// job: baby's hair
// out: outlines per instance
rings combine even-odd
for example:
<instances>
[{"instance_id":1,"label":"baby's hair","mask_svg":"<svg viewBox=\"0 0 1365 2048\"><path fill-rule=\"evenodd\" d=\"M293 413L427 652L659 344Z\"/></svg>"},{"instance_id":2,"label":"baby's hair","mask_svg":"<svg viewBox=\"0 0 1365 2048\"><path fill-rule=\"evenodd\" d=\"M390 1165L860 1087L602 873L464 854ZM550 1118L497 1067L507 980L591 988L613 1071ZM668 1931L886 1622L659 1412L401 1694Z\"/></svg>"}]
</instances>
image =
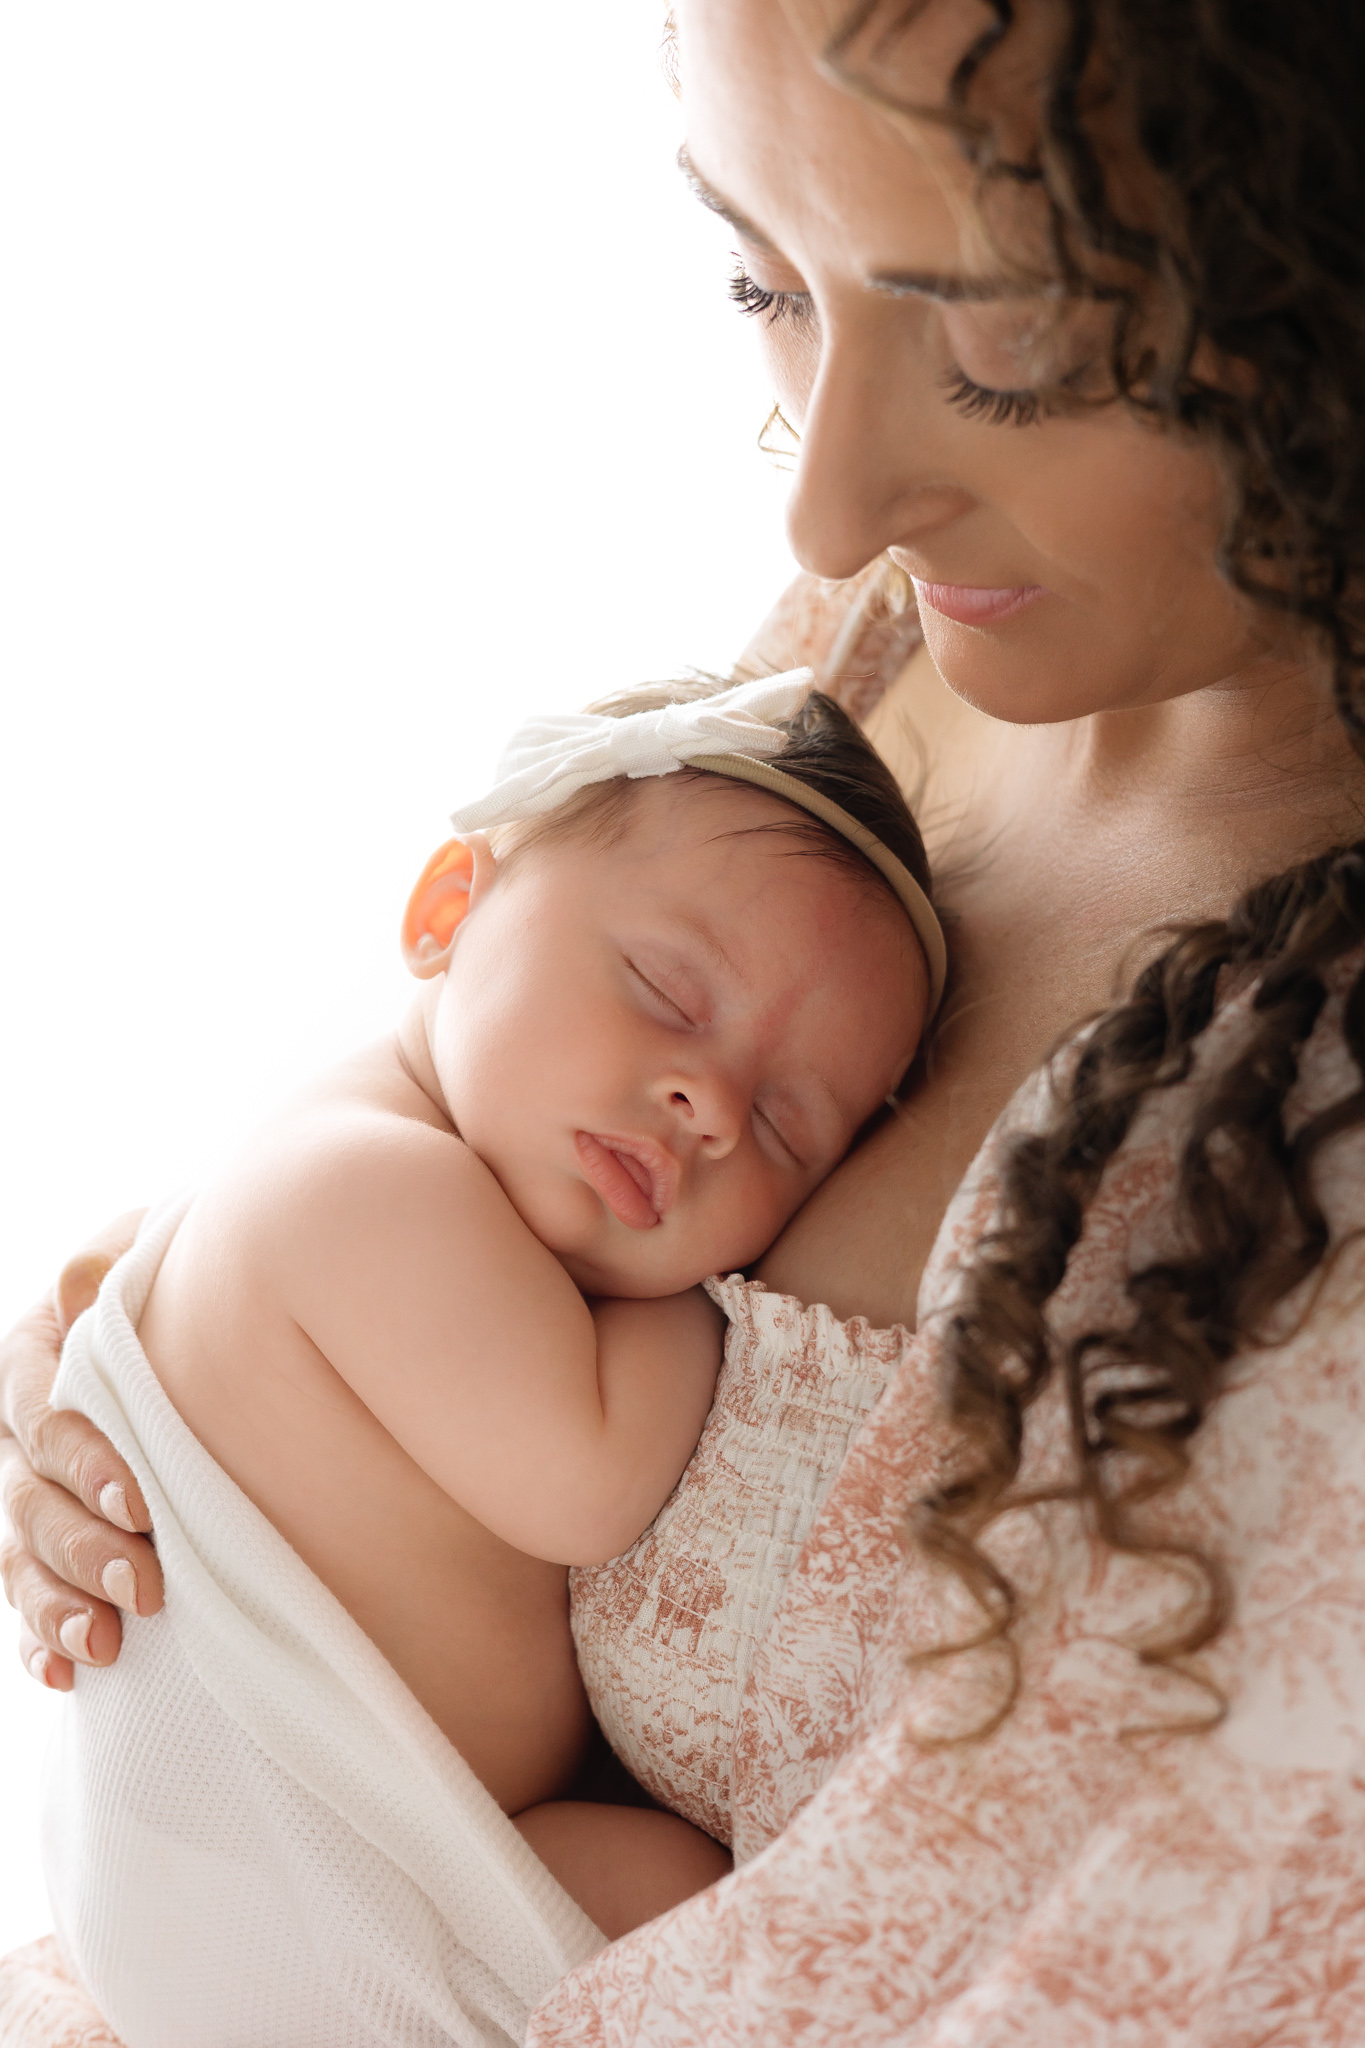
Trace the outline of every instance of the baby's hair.
<instances>
[{"instance_id":1,"label":"baby's hair","mask_svg":"<svg viewBox=\"0 0 1365 2048\"><path fill-rule=\"evenodd\" d=\"M930 896L930 869L920 830L890 770L847 714L829 697L814 691L796 715L785 723L786 745L770 762L784 774L841 807L893 854ZM610 845L625 832L641 781L620 777L588 786L551 813L503 827L490 836L500 859L520 852L531 845L579 837ZM630 688L587 707L598 714L620 717L704 698L731 686L723 679L699 676ZM850 841L812 815L803 812L775 828L795 838L803 850L838 863L853 874L890 892L890 884ZM683 768L678 777L714 784L726 779L707 770Z\"/></svg>"}]
</instances>

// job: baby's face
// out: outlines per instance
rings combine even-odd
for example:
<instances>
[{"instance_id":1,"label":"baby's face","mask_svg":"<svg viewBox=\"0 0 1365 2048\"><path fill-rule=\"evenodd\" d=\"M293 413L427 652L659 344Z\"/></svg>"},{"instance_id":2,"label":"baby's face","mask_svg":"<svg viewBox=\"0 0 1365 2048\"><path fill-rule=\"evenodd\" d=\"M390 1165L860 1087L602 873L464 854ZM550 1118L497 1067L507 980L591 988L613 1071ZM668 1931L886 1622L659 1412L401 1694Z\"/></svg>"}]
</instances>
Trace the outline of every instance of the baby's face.
<instances>
[{"instance_id":1,"label":"baby's face","mask_svg":"<svg viewBox=\"0 0 1365 2048\"><path fill-rule=\"evenodd\" d=\"M641 784L624 837L605 847L575 838L527 847L475 890L446 975L431 1033L437 1071L455 1127L496 1176L523 1219L587 1294L663 1296L753 1261L845 1153L857 1130L904 1076L923 1027L928 982L909 921L887 892L808 852L779 827L797 816L781 801L742 784L661 778Z\"/></svg>"}]
</instances>

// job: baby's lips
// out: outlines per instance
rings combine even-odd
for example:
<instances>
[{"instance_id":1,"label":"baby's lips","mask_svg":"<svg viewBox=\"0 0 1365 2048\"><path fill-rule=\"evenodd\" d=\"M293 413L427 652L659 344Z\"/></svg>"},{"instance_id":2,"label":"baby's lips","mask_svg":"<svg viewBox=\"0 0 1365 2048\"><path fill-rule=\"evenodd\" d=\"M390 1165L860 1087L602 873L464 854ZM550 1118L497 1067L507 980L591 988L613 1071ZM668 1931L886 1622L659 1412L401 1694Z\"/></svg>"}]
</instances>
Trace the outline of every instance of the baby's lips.
<instances>
[{"instance_id":1,"label":"baby's lips","mask_svg":"<svg viewBox=\"0 0 1365 2048\"><path fill-rule=\"evenodd\" d=\"M658 1148L641 1141L579 1131L576 1135L577 1150L586 1175L616 1219L631 1229L645 1230L657 1227L671 1201L676 1171Z\"/></svg>"}]
</instances>

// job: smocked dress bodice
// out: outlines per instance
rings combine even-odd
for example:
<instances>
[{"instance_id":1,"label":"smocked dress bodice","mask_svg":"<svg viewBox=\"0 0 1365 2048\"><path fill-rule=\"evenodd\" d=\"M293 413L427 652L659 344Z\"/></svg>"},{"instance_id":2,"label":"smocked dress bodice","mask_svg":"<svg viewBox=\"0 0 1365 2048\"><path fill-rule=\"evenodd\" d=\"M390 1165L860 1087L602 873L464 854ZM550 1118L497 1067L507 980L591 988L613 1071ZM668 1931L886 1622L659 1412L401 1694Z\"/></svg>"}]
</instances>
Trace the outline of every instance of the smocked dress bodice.
<instances>
[{"instance_id":1,"label":"smocked dress bodice","mask_svg":"<svg viewBox=\"0 0 1365 2048\"><path fill-rule=\"evenodd\" d=\"M749 1657L725 1768L721 1727L709 1732L711 1797L728 1790L735 1874L617 1943L554 1990L531 2020L530 2048L1031 2048L1352 2048L1365 2038L1365 1129L1345 1127L1319 1156L1313 1178L1335 1254L1228 1363L1220 1396L1191 1442L1185 1479L1135 1511L1147 1555L1109 1550L1068 1488L1070 1431L1061 1387L1049 1387L1026 1417L1021 1503L986 1531L982 1546L1018 1590L1017 1698L989 1734L1009 1669L997 1644L926 1662L923 1652L968 1640L980 1619L958 1583L903 1537L906 1507L941 1485L961 1454L936 1408L957 1275L999 1220L1003 1148L1049 1115L1043 1081L1016 1097L952 1205L893 1377L852 1438ZM1238 1058L1250 996L1230 1001L1204 1036L1193 1076L1149 1096L1104 1175L1047 1316L1058 1347L1122 1322L1130 1277L1180 1251L1179 1172L1203 1077ZM1361 1088L1361 1069L1343 1030L1343 996L1363 964L1359 952L1336 968L1285 1112L1288 1136ZM1188 1602L1190 1555L1217 1559L1230 1593L1230 1619L1197 1658L1152 1666L1140 1652ZM703 1530L712 1519L700 1494L687 1511Z\"/></svg>"},{"instance_id":2,"label":"smocked dress bodice","mask_svg":"<svg viewBox=\"0 0 1365 2048\"><path fill-rule=\"evenodd\" d=\"M841 1324L824 1305L809 1307L735 1275L707 1283L728 1321L724 1359L710 1416L687 1471L654 1523L626 1553L607 1564L571 1574L571 1617L580 1666L597 1719L618 1755L649 1792L718 1839L731 1843L731 1770L740 1705L757 1651L850 1443L903 1365L911 1336L902 1328L875 1330L861 1318Z\"/></svg>"}]
</instances>

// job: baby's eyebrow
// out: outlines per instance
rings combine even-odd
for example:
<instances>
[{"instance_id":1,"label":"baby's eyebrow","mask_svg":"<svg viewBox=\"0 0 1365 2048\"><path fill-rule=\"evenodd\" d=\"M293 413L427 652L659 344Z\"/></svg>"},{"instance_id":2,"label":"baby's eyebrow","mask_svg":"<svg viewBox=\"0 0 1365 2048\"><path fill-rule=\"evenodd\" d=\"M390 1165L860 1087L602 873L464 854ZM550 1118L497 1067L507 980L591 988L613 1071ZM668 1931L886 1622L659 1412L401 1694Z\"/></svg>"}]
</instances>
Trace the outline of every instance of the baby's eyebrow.
<instances>
[{"instance_id":1,"label":"baby's eyebrow","mask_svg":"<svg viewBox=\"0 0 1365 2048\"><path fill-rule=\"evenodd\" d=\"M679 930L696 943L711 963L733 980L744 982L747 976L721 942L713 927L701 916L680 911L675 914L675 922Z\"/></svg>"}]
</instances>

